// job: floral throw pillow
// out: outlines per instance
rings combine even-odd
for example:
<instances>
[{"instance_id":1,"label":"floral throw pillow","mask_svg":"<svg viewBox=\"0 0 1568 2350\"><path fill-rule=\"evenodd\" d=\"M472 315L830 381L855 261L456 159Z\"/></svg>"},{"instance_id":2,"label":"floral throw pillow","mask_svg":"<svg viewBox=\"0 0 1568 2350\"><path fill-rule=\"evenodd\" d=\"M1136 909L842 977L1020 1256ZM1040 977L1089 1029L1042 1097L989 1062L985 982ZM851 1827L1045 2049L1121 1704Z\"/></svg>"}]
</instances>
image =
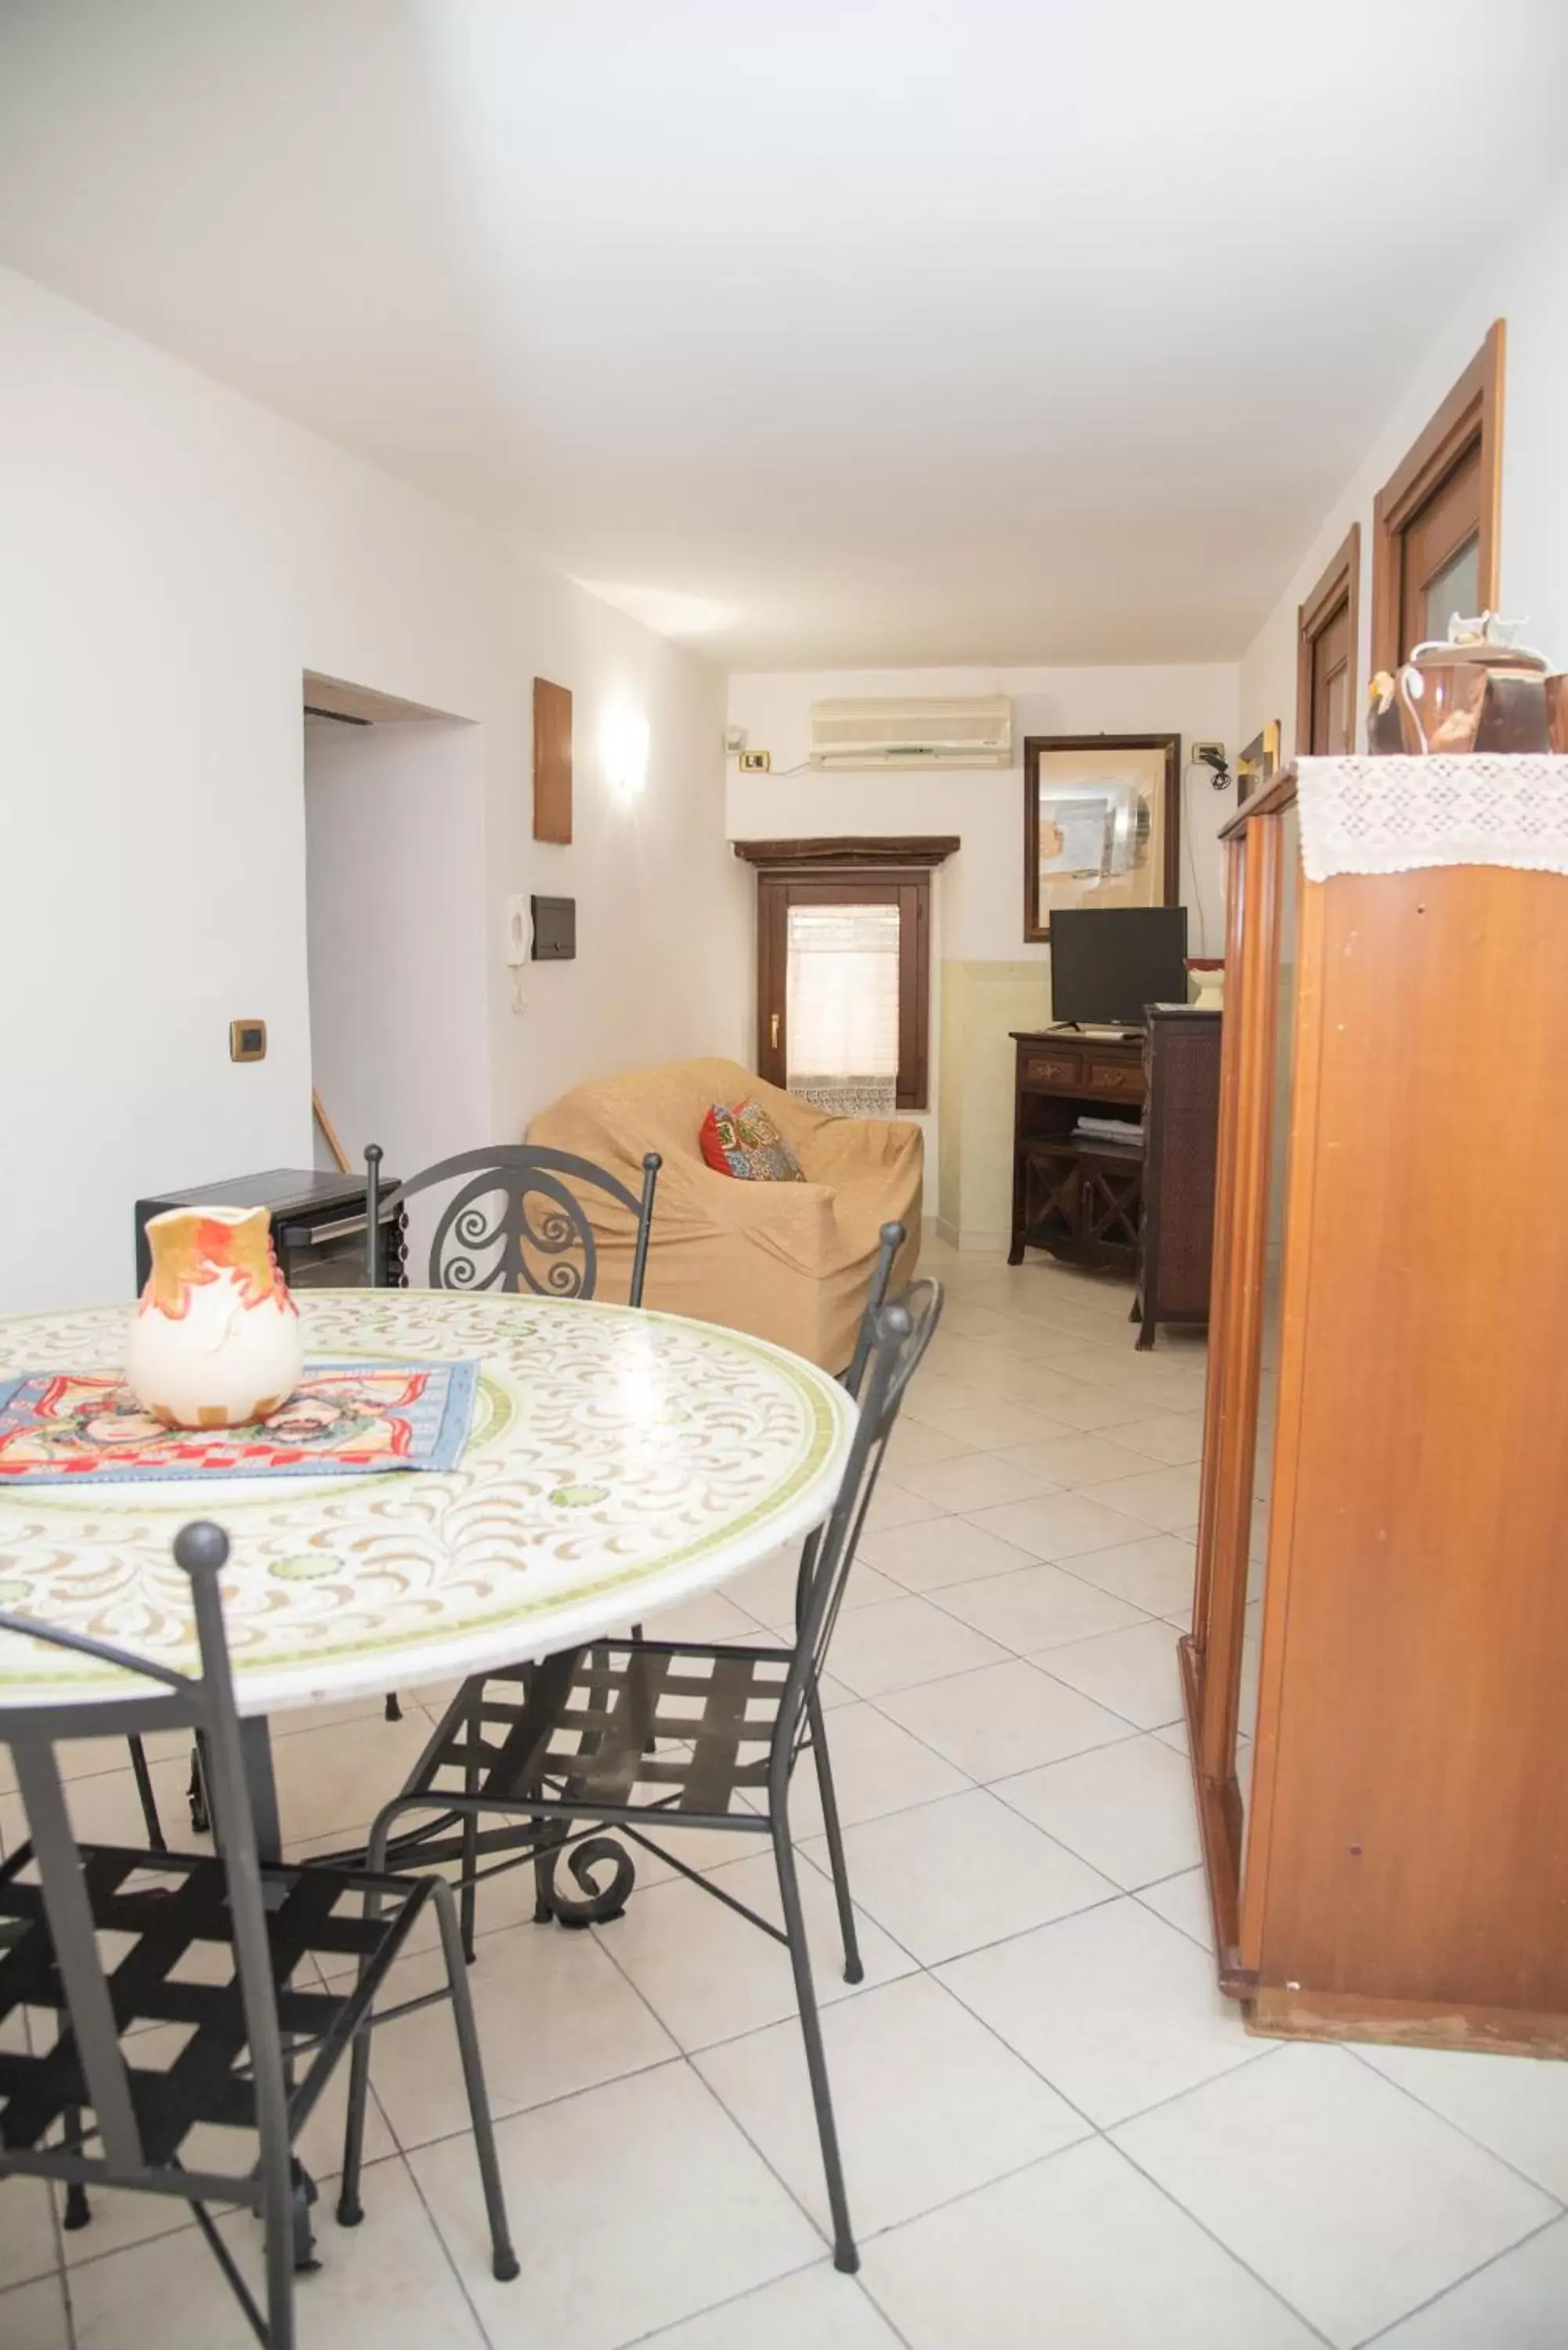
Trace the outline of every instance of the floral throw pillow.
<instances>
[{"instance_id":1,"label":"floral throw pillow","mask_svg":"<svg viewBox=\"0 0 1568 2350\"><path fill-rule=\"evenodd\" d=\"M700 1139L703 1159L716 1171L744 1180L803 1182L806 1180L799 1160L768 1113L754 1099L732 1107L714 1103L701 1125Z\"/></svg>"}]
</instances>

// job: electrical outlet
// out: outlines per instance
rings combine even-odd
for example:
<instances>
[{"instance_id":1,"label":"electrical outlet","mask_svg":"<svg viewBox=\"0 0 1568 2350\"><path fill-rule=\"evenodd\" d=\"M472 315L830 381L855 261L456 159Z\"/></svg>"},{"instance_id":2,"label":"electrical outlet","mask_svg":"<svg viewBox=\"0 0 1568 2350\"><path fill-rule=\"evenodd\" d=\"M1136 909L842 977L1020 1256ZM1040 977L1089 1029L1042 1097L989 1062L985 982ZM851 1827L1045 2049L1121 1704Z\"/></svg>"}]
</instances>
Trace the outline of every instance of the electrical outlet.
<instances>
[{"instance_id":1,"label":"electrical outlet","mask_svg":"<svg viewBox=\"0 0 1568 2350\"><path fill-rule=\"evenodd\" d=\"M1190 748L1190 758L1193 763L1213 764L1215 755L1223 763L1226 755L1223 743L1218 741L1203 740L1193 740Z\"/></svg>"},{"instance_id":2,"label":"electrical outlet","mask_svg":"<svg viewBox=\"0 0 1568 2350\"><path fill-rule=\"evenodd\" d=\"M771 754L765 750L742 750L739 754L739 768L742 773L771 773Z\"/></svg>"}]
</instances>

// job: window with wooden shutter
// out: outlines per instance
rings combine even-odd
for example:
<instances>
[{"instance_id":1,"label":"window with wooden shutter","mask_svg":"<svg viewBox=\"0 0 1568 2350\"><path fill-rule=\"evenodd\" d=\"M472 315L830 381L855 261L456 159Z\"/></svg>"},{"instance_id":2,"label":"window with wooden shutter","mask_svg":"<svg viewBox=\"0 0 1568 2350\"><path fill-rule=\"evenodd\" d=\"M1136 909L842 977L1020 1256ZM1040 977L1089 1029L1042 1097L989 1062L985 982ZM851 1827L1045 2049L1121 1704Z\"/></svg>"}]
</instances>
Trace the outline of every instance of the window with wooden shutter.
<instances>
[{"instance_id":1,"label":"window with wooden shutter","mask_svg":"<svg viewBox=\"0 0 1568 2350\"><path fill-rule=\"evenodd\" d=\"M758 1074L838 1115L874 1116L927 1108L929 1098L930 872L958 845L955 839L844 840L735 843L735 853L758 866Z\"/></svg>"}]
</instances>

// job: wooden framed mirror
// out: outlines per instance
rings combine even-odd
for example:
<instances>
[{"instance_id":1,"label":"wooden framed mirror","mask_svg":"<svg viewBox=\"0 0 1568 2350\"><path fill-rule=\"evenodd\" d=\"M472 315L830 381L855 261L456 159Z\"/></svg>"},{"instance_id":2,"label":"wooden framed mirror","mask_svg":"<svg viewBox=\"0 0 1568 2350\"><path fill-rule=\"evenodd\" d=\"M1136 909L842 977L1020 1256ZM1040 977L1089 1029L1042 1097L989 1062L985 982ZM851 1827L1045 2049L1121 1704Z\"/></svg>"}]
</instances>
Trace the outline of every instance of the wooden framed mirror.
<instances>
[{"instance_id":1,"label":"wooden framed mirror","mask_svg":"<svg viewBox=\"0 0 1568 2350\"><path fill-rule=\"evenodd\" d=\"M1180 739L1179 734L1029 736L1024 741L1024 941L1048 942L1052 911L1101 907L1149 907L1177 903L1179 898Z\"/></svg>"}]
</instances>

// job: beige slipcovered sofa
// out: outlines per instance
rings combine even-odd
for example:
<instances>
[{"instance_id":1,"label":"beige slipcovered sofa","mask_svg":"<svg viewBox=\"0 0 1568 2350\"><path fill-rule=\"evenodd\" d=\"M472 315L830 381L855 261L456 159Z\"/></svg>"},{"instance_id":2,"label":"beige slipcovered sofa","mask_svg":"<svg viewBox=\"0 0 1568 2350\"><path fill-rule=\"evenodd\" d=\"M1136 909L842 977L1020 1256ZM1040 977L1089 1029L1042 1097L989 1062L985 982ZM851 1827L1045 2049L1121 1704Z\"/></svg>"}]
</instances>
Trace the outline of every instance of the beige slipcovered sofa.
<instances>
[{"instance_id":1,"label":"beige slipcovered sofa","mask_svg":"<svg viewBox=\"0 0 1568 2350\"><path fill-rule=\"evenodd\" d=\"M662 1156L643 1302L651 1307L691 1315L779 1342L836 1373L848 1365L883 1223L898 1220L910 1235L893 1273L895 1288L912 1274L919 1256L922 1189L922 1135L910 1122L833 1117L763 1081L733 1061L696 1059L577 1087L530 1123L527 1140L584 1156L615 1174L634 1193L640 1192L642 1157L651 1149ZM764 1106L798 1156L807 1179L804 1183L737 1180L709 1169L701 1153L699 1129L713 1103L738 1104L751 1097ZM611 1201L585 1194L600 1251L597 1295L613 1299L627 1296L636 1219Z\"/></svg>"}]
</instances>

